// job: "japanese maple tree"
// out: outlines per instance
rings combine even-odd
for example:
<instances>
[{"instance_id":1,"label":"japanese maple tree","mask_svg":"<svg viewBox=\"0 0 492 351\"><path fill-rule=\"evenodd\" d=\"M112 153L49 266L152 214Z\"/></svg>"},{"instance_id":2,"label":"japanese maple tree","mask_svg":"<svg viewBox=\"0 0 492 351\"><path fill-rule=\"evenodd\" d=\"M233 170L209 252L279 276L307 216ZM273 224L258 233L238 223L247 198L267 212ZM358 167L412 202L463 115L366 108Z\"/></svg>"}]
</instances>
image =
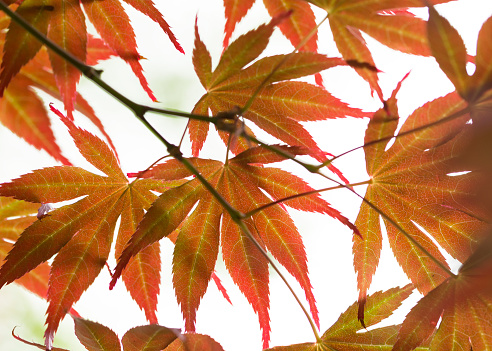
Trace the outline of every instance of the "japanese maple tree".
<instances>
[{"instance_id":1,"label":"japanese maple tree","mask_svg":"<svg viewBox=\"0 0 492 351\"><path fill-rule=\"evenodd\" d=\"M72 318L76 337L88 351L224 350L220 335L206 335L197 322L201 304L212 283L227 303L235 304L229 293L234 283L257 316L260 335L256 343L269 350L492 350L492 238L491 234L492 194L490 190L492 139L492 16L485 20L478 34L476 55L468 52L460 33L440 13L440 5L451 0L224 0L223 38L206 38L206 24L199 12L192 23L181 22L149 0L39 0L0 1L0 42L2 49L0 72L0 123L30 145L51 157L51 165L1 180L0 189L0 288L14 282L47 301L44 340L28 341L16 330L10 331L16 342L47 350L59 350L55 336L63 319ZM358 293L358 298L330 327L323 331L327 312L318 306L338 303L315 293L311 259L303 238L312 234L296 227L296 210L329 217L335 231L329 234L352 241L353 287L333 280L333 289ZM145 71L130 17L134 9L163 32L162 40L189 62L203 91L200 97L187 96L189 111L156 104L162 97L148 80L155 72ZM369 41L373 39L390 49L436 61L438 69L454 85L454 91L430 100L401 117L402 93L413 73L391 78L397 82L392 91L383 85L387 67L378 64ZM157 159L129 172L119 145L120 131L108 127L118 116L100 115L90 98L83 98L78 85L83 76L124 106L160 145ZM121 336L80 309L77 303L97 279L107 279L108 291L123 284L149 324L133 326ZM309 326L313 338L290 345L271 344L272 276L278 277L294 302L283 309L300 309L305 318L290 320L294 327ZM114 87L97 64L120 59L128 65L150 102L141 104ZM352 133L343 137L357 146L334 155L310 129L337 128L335 120L366 121L364 138ZM386 244L409 284L372 293L371 288ZM354 83L365 87L372 106L363 106L337 97L337 82L326 78L336 69L342 76L356 73ZM158 307L161 284L172 285L183 326L161 325ZM366 172L355 182L338 160L363 151ZM345 215L329 197L336 188L352 199L358 215ZM238 32L239 26L254 8L262 7L267 19L260 25ZM421 297L400 322L387 321L412 293ZM162 130L153 116L186 120L180 132ZM173 245L169 282L164 280L161 242ZM142 157L151 155L132 134L126 137ZM170 25L194 36L187 48ZM292 50L274 53L270 45L287 40ZM336 52L323 52L325 38L329 37ZM160 65L173 66L173 60L163 56ZM215 58L213 40L223 48ZM68 153L65 141L77 147ZM322 267L328 272L338 267Z\"/></svg>"}]
</instances>

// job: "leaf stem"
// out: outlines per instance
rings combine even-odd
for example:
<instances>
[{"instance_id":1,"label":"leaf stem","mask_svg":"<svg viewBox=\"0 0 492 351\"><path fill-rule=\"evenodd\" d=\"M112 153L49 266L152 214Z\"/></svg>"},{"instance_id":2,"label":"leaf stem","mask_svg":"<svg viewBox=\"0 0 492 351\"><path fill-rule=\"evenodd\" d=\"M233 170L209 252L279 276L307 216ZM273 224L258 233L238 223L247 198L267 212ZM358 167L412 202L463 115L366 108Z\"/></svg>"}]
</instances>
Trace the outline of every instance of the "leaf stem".
<instances>
[{"instance_id":1,"label":"leaf stem","mask_svg":"<svg viewBox=\"0 0 492 351\"><path fill-rule=\"evenodd\" d=\"M290 200L297 198L321 193L322 192L333 190L340 189L347 187L352 187L369 184L373 181L371 179L364 181L350 184L342 185L338 185L333 187L329 187L321 189L313 190L293 195L279 199L258 207L244 214L244 218L248 218L267 208L284 202Z\"/></svg>"},{"instance_id":2,"label":"leaf stem","mask_svg":"<svg viewBox=\"0 0 492 351\"><path fill-rule=\"evenodd\" d=\"M284 282L294 297L306 316L318 343L322 341L311 317L290 285L264 249L255 239L243 221L246 218L244 214L232 207L220 194L187 159L183 157L179 147L167 141L148 121L145 117L146 112L151 112L200 120L215 124L219 120L213 117L197 115L183 112L146 106L134 102L117 91L100 78L101 72L86 64L64 50L32 26L0 0L0 10L4 11L9 17L50 49L77 68L81 73L132 111L135 115L166 147L169 154L179 161L194 174L203 185L217 200L221 205L229 214L234 221L261 252ZM271 73L260 86L257 91L259 92L273 74L285 60L285 58ZM250 105L255 97L254 95L250 100ZM305 39L299 46L304 45Z\"/></svg>"},{"instance_id":3,"label":"leaf stem","mask_svg":"<svg viewBox=\"0 0 492 351\"><path fill-rule=\"evenodd\" d=\"M242 136L252 141L257 144L261 145L267 149L274 152L279 155L280 155L297 163L307 170L312 173L318 173L318 166L316 165L309 164L295 158L295 156L288 152L279 148L274 145L270 145L260 140L253 136L249 135L244 132L243 132Z\"/></svg>"},{"instance_id":4,"label":"leaf stem","mask_svg":"<svg viewBox=\"0 0 492 351\"><path fill-rule=\"evenodd\" d=\"M252 234L244 222L247 217L242 213L231 206L217 191L196 169L186 158L179 159L200 181L214 197L215 197L228 213L232 219L249 239L250 239L260 252L267 260L275 271L281 278L293 296L307 318L315 336L317 342L322 342L314 322L308 312L291 286L268 254Z\"/></svg>"},{"instance_id":5,"label":"leaf stem","mask_svg":"<svg viewBox=\"0 0 492 351\"><path fill-rule=\"evenodd\" d=\"M468 106L446 117L436 121L420 126L414 128L400 133L395 136L389 136L374 140L368 142L363 145L357 147L342 153L319 165L317 169L320 169L329 164L335 160L350 153L363 148L379 143L388 141L394 138L396 139L410 134L418 132L425 129L434 127L461 117L466 114L471 112L470 106Z\"/></svg>"},{"instance_id":6,"label":"leaf stem","mask_svg":"<svg viewBox=\"0 0 492 351\"><path fill-rule=\"evenodd\" d=\"M320 172L319 167L299 160L289 153L274 146L264 143L252 136L246 136L255 142L283 156L296 162L310 172L315 173L337 184L341 188L345 188L349 190L372 208L404 235L414 245L433 261L451 277L455 277L457 276L448 269L444 264L429 252L407 232L382 210L373 204L363 196L359 194L353 189L351 188L351 184L344 184ZM360 184L352 184L354 185L362 185ZM454 118L458 118L455 115ZM248 212L245 216L249 214Z\"/></svg>"}]
</instances>

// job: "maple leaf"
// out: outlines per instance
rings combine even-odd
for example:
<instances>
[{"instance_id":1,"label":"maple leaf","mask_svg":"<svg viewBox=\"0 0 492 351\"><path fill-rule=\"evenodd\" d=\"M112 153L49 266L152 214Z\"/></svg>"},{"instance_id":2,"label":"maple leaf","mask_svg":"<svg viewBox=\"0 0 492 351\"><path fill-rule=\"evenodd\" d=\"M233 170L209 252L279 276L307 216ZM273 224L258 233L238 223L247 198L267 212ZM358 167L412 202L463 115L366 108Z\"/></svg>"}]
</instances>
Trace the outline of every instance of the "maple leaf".
<instances>
[{"instance_id":1,"label":"maple leaf","mask_svg":"<svg viewBox=\"0 0 492 351\"><path fill-rule=\"evenodd\" d=\"M360 350L366 351L375 350L391 350L396 339L400 325L393 325L365 331L358 321L357 301L342 313L338 319L322 336L320 341L315 343L306 343L287 346L280 346L269 349L269 351L302 351L335 350L345 351ZM413 286L410 284L402 288L393 288L383 292L379 291L367 297L366 321L368 326L373 326L390 316L413 291ZM418 349L421 350L428 350L428 347Z\"/></svg>"},{"instance_id":2,"label":"maple leaf","mask_svg":"<svg viewBox=\"0 0 492 351\"><path fill-rule=\"evenodd\" d=\"M303 77L337 65L346 64L342 59L330 58L320 54L304 52L287 55L278 55L261 59L244 68L259 56L265 48L276 25L284 19L280 16L274 18L271 22L241 36L226 48L215 70L211 72L211 59L208 51L199 36L197 26L195 26L195 47L193 53L193 60L196 73L207 92L195 105L193 112L201 114L208 114L209 109L213 115L228 111L233 111L239 107L244 106L265 79L268 83L258 94L249 108L241 115L281 141L291 145L303 146L310 150L311 155L319 160L326 160L326 153L322 151L300 123L347 116L362 117L369 115L355 108L351 108L321 88L305 82L287 80ZM196 157L202 148L208 133L208 123L192 120L189 124L189 131L192 142L192 152ZM243 151L249 147L248 142L244 141L231 150L235 153ZM225 132L219 132L225 142L230 138ZM274 67L278 69L272 74Z\"/></svg>"},{"instance_id":3,"label":"maple leaf","mask_svg":"<svg viewBox=\"0 0 492 351\"><path fill-rule=\"evenodd\" d=\"M116 333L107 327L95 322L87 320L81 318L73 317L75 334L80 343L89 351L121 351L120 341Z\"/></svg>"},{"instance_id":4,"label":"maple leaf","mask_svg":"<svg viewBox=\"0 0 492 351\"><path fill-rule=\"evenodd\" d=\"M225 263L233 279L248 300L259 317L265 348L269 339L269 284L268 262L247 236L238 228L229 215L198 179L194 178L179 186L164 192L147 211L127 246L119 257L112 281L113 286L130 258L142 249L167 236L180 226L173 257L173 282L177 298L182 310L188 331L193 331L198 307L201 299L205 293L213 271L220 245L222 249ZM303 180L287 172L276 168L264 168L264 164L281 161L285 158L262 147L256 147L241 153L225 164L219 161L194 158L188 159L218 192L237 210L245 213L272 202L261 190L269 194L273 200L280 200L296 194L313 190ZM315 320L318 325L318 314L311 288L302 240L287 212L281 206L270 206L254 213L246 223L260 244L270 251L275 258L295 277L304 290ZM285 205L299 210L326 213L355 229L346 218L315 194L285 201ZM141 176L173 181L187 179L193 174L177 160L170 160L140 174ZM303 152L298 148L277 146L295 155ZM190 213L197 202L197 207Z\"/></svg>"},{"instance_id":5,"label":"maple leaf","mask_svg":"<svg viewBox=\"0 0 492 351\"><path fill-rule=\"evenodd\" d=\"M98 1L88 0L24 0L15 11L34 27L63 49L81 61L91 63L87 59L87 47L88 37L82 5L87 16L103 39L116 54L128 63L139 80L143 88L152 100L157 101L143 74L143 69L139 61L141 57L137 50L134 32L124 8L119 0ZM12 79L25 64L29 62L42 47L41 43L13 21L9 26L3 51L0 78L0 94L2 94ZM82 73L65 60L49 50L50 60L57 86L69 117L74 109L74 100L76 96L76 86ZM168 36L178 50L183 51L170 29L168 25L151 0L126 0L126 2L158 24Z\"/></svg>"},{"instance_id":6,"label":"maple leaf","mask_svg":"<svg viewBox=\"0 0 492 351\"><path fill-rule=\"evenodd\" d=\"M408 314L399 333L394 349L398 351L405 350L412 350L433 335L431 345L432 349L439 350L462 349L484 350L492 348L492 329L489 316L492 304L490 278L492 263L490 254L492 242L489 229L476 249L464 262L457 274L446 279L438 286L426 294ZM490 193L488 189L488 180L490 176L490 89L491 85L490 66L490 44L488 38L492 29L492 19L488 19L481 28L478 39L475 73L470 77L466 71L466 49L461 38L456 30L430 5L428 30L432 52L443 71L455 86L457 92L469 106L472 123L465 126L460 136L465 146L458 149L457 160L454 171L471 170L469 175L476 178L471 187L474 201L485 211L484 218L490 218ZM477 238L483 235L478 231Z\"/></svg>"},{"instance_id":7,"label":"maple leaf","mask_svg":"<svg viewBox=\"0 0 492 351\"><path fill-rule=\"evenodd\" d=\"M426 340L435 332L430 345L433 350L444 350L461 349L486 350L492 348L492 325L490 321L490 314L492 310L492 287L490 281L490 275L492 271L492 237L489 230L487 234L475 251L462 265L457 275L448 278L422 298L412 309L406 317L399 332L397 341L394 346L394 351L412 350ZM437 332L434 331L441 319Z\"/></svg>"},{"instance_id":8,"label":"maple leaf","mask_svg":"<svg viewBox=\"0 0 492 351\"><path fill-rule=\"evenodd\" d=\"M471 173L451 177L450 163L462 152L464 143L456 135L464 129L469 116L459 111L466 107L465 102L454 92L428 103L414 111L403 124L393 145L385 150L398 125L398 113L395 96L399 86L383 108L376 113L369 123L365 138L366 167L371 180L364 197L367 202L363 202L355 223L362 236L353 236L354 266L358 276L359 304L359 317L363 323L363 310L366 293L379 262L383 239L380 226L380 214L384 213L384 221L390 246L399 264L421 293L425 294L445 280L448 276L446 262L438 247L433 240L455 259L463 261L470 255L479 239L477 232L485 226L483 212L474 200L472 185L480 179L480 175ZM436 123L448 118L446 123ZM432 123L432 127L424 127Z\"/></svg>"},{"instance_id":9,"label":"maple leaf","mask_svg":"<svg viewBox=\"0 0 492 351\"><path fill-rule=\"evenodd\" d=\"M51 167L35 171L0 186L0 194L31 202L42 203L54 203L84 197L72 204L53 210L45 217L35 222L22 233L7 256L0 270L0 287L19 278L56 254L50 273L48 300L46 343L50 343L60 321L93 281L104 266L110 251L113 234L117 219L121 215L120 233L126 233L133 230L140 215L156 196L149 190L162 191L168 187L160 181L142 179L130 183L120 169L116 157L102 140L76 126L68 119L55 110L62 118L81 153L87 161L105 175L101 176L77 167ZM133 286L129 291L145 311L150 320L155 321L155 302L158 292L153 285L158 278L141 277L132 282ZM134 258L141 264L156 265L151 260L156 256L144 256ZM135 295L134 291L146 291L141 295ZM160 274L157 269L151 273Z\"/></svg>"},{"instance_id":10,"label":"maple leaf","mask_svg":"<svg viewBox=\"0 0 492 351\"><path fill-rule=\"evenodd\" d=\"M377 71L367 69L363 66L375 67L376 65L361 33L365 33L389 47L396 50L417 55L430 56L425 21L416 17L405 8L412 7L421 7L425 4L419 0L384 0L375 2L366 0L347 1L341 0L290 0L286 1L264 0L265 5L272 17L278 14L282 10L293 10L293 15L279 26L283 33L291 42L296 47L316 26L313 13L306 2L308 2L327 11L333 37L339 51L347 62L359 63L353 66L361 77L365 79L383 101L383 95L378 83ZM253 4L252 0L246 2L234 0L224 0L225 11L227 22L225 31L227 40L223 40L225 47L236 24L246 14ZM301 50L317 52L316 40L318 35L314 34ZM434 0L429 3L436 4L446 3L452 0ZM321 83L318 75L317 81Z\"/></svg>"}]
</instances>

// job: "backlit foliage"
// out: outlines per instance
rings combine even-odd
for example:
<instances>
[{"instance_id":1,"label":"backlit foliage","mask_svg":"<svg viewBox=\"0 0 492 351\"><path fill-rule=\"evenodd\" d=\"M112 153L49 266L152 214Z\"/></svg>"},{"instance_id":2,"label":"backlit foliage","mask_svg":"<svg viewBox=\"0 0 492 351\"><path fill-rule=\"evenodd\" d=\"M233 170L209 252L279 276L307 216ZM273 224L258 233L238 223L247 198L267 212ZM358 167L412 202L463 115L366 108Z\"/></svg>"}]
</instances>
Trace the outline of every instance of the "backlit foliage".
<instances>
[{"instance_id":1,"label":"backlit foliage","mask_svg":"<svg viewBox=\"0 0 492 351\"><path fill-rule=\"evenodd\" d=\"M300 304L307 301L306 319L290 323L309 323L314 332L312 342L275 347L269 350L492 350L492 242L489 224L492 208L491 174L492 134L492 16L485 21L478 36L476 57L469 54L458 31L439 13L439 5L451 0L263 0L224 0L225 23L221 57L213 57L201 36L204 26L198 15L194 25L179 23L179 18L165 18L150 0L34 0L7 1L0 18L2 57L0 69L0 123L31 145L49 154L57 164L23 174L0 185L0 288L14 281L48 302L44 345L24 340L13 331L13 338L37 348L63 350L52 345L61 320L69 315L74 320L76 337L88 351L224 350L213 336L202 335L196 326L197 312L211 280L230 303L229 296L215 269L219 259L258 317L263 349L270 348L270 277L279 274ZM349 229L359 297L324 334L319 332L323 311L319 311L308 268L308 258L301 233L291 217L291 209L327 215ZM128 4L157 24L176 50L189 57L204 92L189 112L154 108L159 97L149 87L127 9ZM399 82L388 99L379 84L385 68L377 66L363 36L369 36L394 50L435 59L456 90L417 107L407 118L400 120L398 96L408 75ZM76 91L83 74L126 106L168 150L166 155L145 169L124 174L110 134L87 100ZM130 329L121 338L107 326L83 318L73 307L106 266L111 271L110 290L121 280L150 323ZM353 185L334 163L337 158L321 147L304 125L340 119L368 119L364 140L356 141L364 151L368 180ZM381 107L376 112L352 107L329 92L320 72L336 68L355 70ZM161 253L159 242L167 237L173 243L172 284L182 314L184 331L161 326L156 314L161 281ZM93 66L102 61L120 58L128 65L151 101L143 106L116 92ZM385 239L410 284L369 295ZM189 119L182 136L189 136L190 148L168 142L173 137L155 129L147 119L147 112ZM323 198L329 190L342 189L351 197L357 185L368 185L356 218L348 218ZM50 118L61 123L93 171L74 165L52 132ZM236 26L253 6L264 6L271 19L255 28L236 34ZM414 290L423 295L401 324L380 326ZM167 22L188 26L194 37L194 48L186 54ZM278 30L296 48L290 53L263 54ZM306 180L281 167L296 164L326 182L324 189L314 189ZM212 131L211 123L222 140L223 151L213 159L202 157ZM330 33L339 54L332 57L320 52L317 41L323 30ZM63 104L65 112L46 106L38 91ZM98 136L78 126L80 114L90 120ZM429 19L417 17L414 8L428 9ZM450 258L463 264L456 273L449 267ZM351 289L336 282L330 282L337 290ZM271 135L268 143L255 135ZM117 261L112 268L108 263L111 254ZM471 76L466 65L476 66ZM305 297L294 294L299 287Z\"/></svg>"}]
</instances>

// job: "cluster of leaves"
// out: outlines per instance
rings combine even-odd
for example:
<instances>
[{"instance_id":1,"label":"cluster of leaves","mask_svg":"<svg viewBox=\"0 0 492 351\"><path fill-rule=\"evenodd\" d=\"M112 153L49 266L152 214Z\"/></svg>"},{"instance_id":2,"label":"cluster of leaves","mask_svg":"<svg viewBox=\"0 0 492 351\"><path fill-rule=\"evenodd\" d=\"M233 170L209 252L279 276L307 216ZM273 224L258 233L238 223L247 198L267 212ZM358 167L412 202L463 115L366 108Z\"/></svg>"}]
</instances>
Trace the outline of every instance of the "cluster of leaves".
<instances>
[{"instance_id":1,"label":"cluster of leaves","mask_svg":"<svg viewBox=\"0 0 492 351\"><path fill-rule=\"evenodd\" d=\"M18 23L1 16L3 54L0 81L2 123L37 148L44 149L62 165L33 171L0 185L0 257L5 260L0 269L0 287L15 281L48 301L45 346L49 351L60 322L70 312L74 318L76 335L87 350L222 350L209 336L195 334L196 313L211 279L229 299L214 270L220 249L227 270L259 318L264 349L269 347L270 331L269 265L281 264L304 291L316 342L275 348L271 350L377 349L411 350L418 347L435 350L465 349L486 350L492 347L491 246L488 224L491 212L490 193L478 194L491 175L490 147L490 100L492 88L492 17L487 20L479 33L474 75L468 76L465 65L471 60L458 33L432 6L446 1L428 1L429 21L417 18L407 8L424 6L419 0L341 1L263 0L273 20L230 41L236 25L256 1L224 0L226 22L223 52L215 69L196 22L193 62L197 76L206 91L193 108L187 128L191 143L190 158L159 135L173 157L137 173L123 174L115 149L91 106L75 91L81 72L66 61L72 56L88 67L116 55L127 62L152 100L156 100L143 74L133 30L119 0L23 0L9 5L48 41L56 43L67 55L61 58ZM353 231L353 256L360 298L321 337L317 334L319 315L308 271L307 258L301 237L286 207L329 215ZM348 182L301 123L347 117L370 117L363 144L369 181L357 219L353 224L299 177L269 164L290 159L330 180L321 170L325 167L337 175L339 187ZM416 55L433 56L457 90L423 105L400 124L396 97L403 80L386 101L378 82L378 71L362 36L362 31L391 48ZM81 318L72 308L107 264L118 219L120 223L115 241L117 264L112 273L111 289L120 277L151 325L128 330L121 340L108 328ZM364 112L337 99L323 87L320 71L344 64L352 67L370 86L384 106L374 113ZM174 243L173 284L188 335L158 325L156 313L160 279L160 240L167 237ZM71 165L54 140L46 110L33 88L42 90L64 103L66 116L52 107L52 111L64 123L82 156L104 176ZM393 254L412 284L367 296L379 262L383 242L382 219ZM333 37L342 57L328 57L317 52L317 29L312 6L325 10ZM400 325L364 330L390 316L415 287L424 296ZM200 158L212 121L227 146L225 161ZM259 58L277 26L297 49L293 53ZM151 0L125 0L160 26L180 52L181 47ZM76 126L72 114L74 108L89 118L104 136L106 141ZM287 145L264 144L255 137L250 122ZM452 273L444 254L464 263L457 274ZM86 15L99 33L100 39L87 34ZM307 154L320 163L314 167L296 157ZM315 75L317 85L295 79ZM52 204L76 199L69 204L50 210ZM142 113L136 115L154 132Z\"/></svg>"},{"instance_id":2,"label":"cluster of leaves","mask_svg":"<svg viewBox=\"0 0 492 351\"><path fill-rule=\"evenodd\" d=\"M72 315L75 326L75 334L82 345L89 351L139 351L143 350L150 351L223 351L223 348L217 342L207 335L195 334L181 334L180 330L167 328L156 324L135 327L127 331L120 340L116 333L106 326ZM12 332L13 336L18 340L26 344L43 349L43 346L35 343L29 342L17 336ZM69 351L67 350L54 347L52 351Z\"/></svg>"}]
</instances>

